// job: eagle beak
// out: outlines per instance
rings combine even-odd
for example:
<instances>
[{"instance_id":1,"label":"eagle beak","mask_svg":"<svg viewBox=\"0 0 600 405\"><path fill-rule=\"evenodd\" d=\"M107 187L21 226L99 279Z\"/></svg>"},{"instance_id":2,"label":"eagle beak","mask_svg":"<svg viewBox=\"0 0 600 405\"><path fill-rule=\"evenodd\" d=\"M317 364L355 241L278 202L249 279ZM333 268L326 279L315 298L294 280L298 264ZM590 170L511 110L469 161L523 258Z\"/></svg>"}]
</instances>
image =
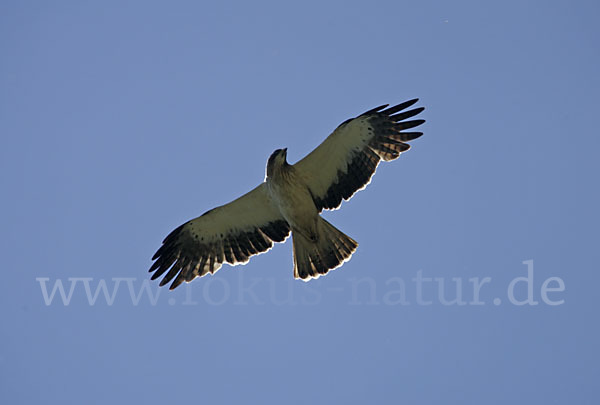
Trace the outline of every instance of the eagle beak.
<instances>
[{"instance_id":1,"label":"eagle beak","mask_svg":"<svg viewBox=\"0 0 600 405\"><path fill-rule=\"evenodd\" d=\"M281 151L283 152L283 156L286 157L287 157L287 148L285 148Z\"/></svg>"}]
</instances>

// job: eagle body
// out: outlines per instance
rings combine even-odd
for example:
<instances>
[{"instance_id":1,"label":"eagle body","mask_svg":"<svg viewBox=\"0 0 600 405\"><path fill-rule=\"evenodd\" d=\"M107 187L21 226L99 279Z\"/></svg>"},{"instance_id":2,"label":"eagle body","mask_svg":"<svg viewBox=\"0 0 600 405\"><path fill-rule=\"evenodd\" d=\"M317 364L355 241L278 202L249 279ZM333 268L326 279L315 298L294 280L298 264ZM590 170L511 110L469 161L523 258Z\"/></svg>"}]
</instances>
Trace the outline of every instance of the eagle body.
<instances>
[{"instance_id":1,"label":"eagle body","mask_svg":"<svg viewBox=\"0 0 600 405\"><path fill-rule=\"evenodd\" d=\"M293 241L294 277L307 281L325 274L350 259L359 244L340 231L319 215L325 209L338 209L343 200L349 200L354 193L368 185L380 161L393 161L410 148L407 142L420 137L423 133L404 131L423 124L425 120L406 120L424 111L423 107L406 110L419 100L415 99L388 108L384 104L342 123L322 144L301 160L291 166L287 161L287 149L279 149L273 152L267 161L265 181L252 190L232 202L213 209L173 230L165 239L153 258L154 262L149 271L153 273L152 280L162 276L161 286L173 280L170 288L217 271L225 263L234 265L247 263L250 257L268 251L275 242L284 242L291 233Z\"/></svg>"},{"instance_id":2,"label":"eagle body","mask_svg":"<svg viewBox=\"0 0 600 405\"><path fill-rule=\"evenodd\" d=\"M267 164L267 175L266 179L267 189L271 198L279 208L281 214L291 229L293 244L294 266L294 276L307 281L320 276L337 267L345 261L349 259L359 244L320 217L309 187L305 180L302 171L290 165L286 162L287 148L274 151Z\"/></svg>"},{"instance_id":3,"label":"eagle body","mask_svg":"<svg viewBox=\"0 0 600 405\"><path fill-rule=\"evenodd\" d=\"M296 231L311 239L315 239L317 234L317 219L319 214L309 189L301 175L295 168L287 163L286 158L286 149L275 151L267 163L273 165L273 170L267 170L266 185L271 198L279 208L280 213L290 226L292 232Z\"/></svg>"}]
</instances>

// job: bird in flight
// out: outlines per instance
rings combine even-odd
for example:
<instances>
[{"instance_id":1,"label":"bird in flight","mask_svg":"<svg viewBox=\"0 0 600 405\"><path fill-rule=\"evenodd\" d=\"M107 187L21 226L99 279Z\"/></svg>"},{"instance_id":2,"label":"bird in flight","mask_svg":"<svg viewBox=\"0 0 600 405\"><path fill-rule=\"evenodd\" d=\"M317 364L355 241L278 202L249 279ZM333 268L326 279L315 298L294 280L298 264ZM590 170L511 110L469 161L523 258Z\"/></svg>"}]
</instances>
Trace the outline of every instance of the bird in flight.
<instances>
[{"instance_id":1,"label":"bird in flight","mask_svg":"<svg viewBox=\"0 0 600 405\"><path fill-rule=\"evenodd\" d=\"M294 277L307 281L325 274L347 262L359 244L340 231L318 214L325 209L337 209L343 200L349 200L355 193L368 185L380 161L393 161L410 148L406 142L420 137L423 133L405 131L423 124L424 120L407 120L424 111L423 107L407 110L419 100L414 99L392 107L382 105L344 122L313 151L293 166L286 161L287 149L276 149L267 161L265 181L251 191L229 203L213 209L173 230L165 239L153 258L154 262L149 270L152 281L165 274L159 285L163 286L173 280L170 289L209 273L214 274L225 262L231 265L247 263L250 257L270 250L274 242L284 242L291 233L293 244Z\"/></svg>"}]
</instances>

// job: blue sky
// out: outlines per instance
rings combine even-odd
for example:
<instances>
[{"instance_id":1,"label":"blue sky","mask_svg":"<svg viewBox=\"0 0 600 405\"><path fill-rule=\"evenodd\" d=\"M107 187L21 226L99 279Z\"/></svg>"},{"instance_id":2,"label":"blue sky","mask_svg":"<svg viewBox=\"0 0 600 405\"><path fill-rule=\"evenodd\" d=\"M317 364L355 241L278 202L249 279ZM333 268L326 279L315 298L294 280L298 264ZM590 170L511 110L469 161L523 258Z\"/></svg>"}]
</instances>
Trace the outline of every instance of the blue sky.
<instances>
[{"instance_id":1,"label":"blue sky","mask_svg":"<svg viewBox=\"0 0 600 405\"><path fill-rule=\"evenodd\" d=\"M5 1L0 6L0 103L3 282L0 306L3 323L0 333L0 395L5 403L247 403L414 403L418 404L595 403L599 370L597 301L600 284L598 238L598 178L599 8L596 2L233 2L229 3L177 2ZM204 278L171 292L147 281L150 258L166 234L180 224L251 189L263 179L265 163L272 150L288 146L288 159L294 163L318 145L339 123L382 103L399 103L418 96L422 101L425 133L401 159L380 166L370 186L325 218L361 244L350 262L310 284L292 280L291 241L236 268L225 266L213 277ZM453 304L458 283L462 300ZM476 300L472 286L482 284Z\"/></svg>"}]
</instances>

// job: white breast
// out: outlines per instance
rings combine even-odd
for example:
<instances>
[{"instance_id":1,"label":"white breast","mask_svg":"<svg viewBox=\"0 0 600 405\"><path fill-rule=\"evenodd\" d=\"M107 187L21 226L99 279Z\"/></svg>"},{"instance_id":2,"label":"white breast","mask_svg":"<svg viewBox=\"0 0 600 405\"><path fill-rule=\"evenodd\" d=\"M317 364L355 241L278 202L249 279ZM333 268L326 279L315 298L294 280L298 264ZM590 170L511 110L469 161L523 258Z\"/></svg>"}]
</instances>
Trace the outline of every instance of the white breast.
<instances>
[{"instance_id":1,"label":"white breast","mask_svg":"<svg viewBox=\"0 0 600 405\"><path fill-rule=\"evenodd\" d=\"M293 228L311 230L316 227L316 223L318 212L308 188L299 176L295 176L292 171L284 175L277 174L266 180L268 188L271 197L278 207L282 215L291 226Z\"/></svg>"}]
</instances>

